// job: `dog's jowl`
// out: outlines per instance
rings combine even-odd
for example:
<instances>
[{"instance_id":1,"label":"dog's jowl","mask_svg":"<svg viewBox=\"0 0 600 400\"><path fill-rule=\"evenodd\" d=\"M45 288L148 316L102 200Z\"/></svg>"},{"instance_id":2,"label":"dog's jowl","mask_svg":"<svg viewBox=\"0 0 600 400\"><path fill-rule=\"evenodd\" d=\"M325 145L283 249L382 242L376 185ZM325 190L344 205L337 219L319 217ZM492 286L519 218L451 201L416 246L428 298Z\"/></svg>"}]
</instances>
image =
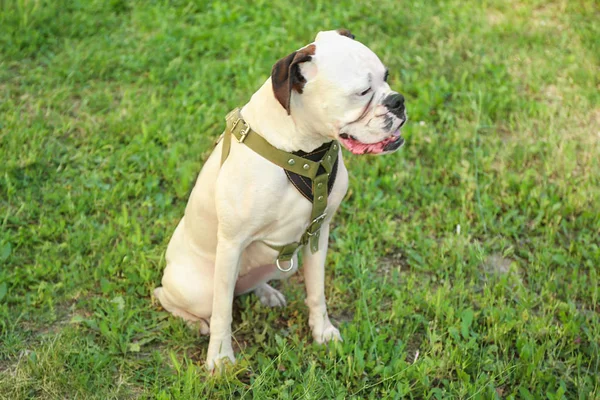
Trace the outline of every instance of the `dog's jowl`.
<instances>
[{"instance_id":1,"label":"dog's jowl","mask_svg":"<svg viewBox=\"0 0 600 400\"><path fill-rule=\"evenodd\" d=\"M263 304L274 307L286 305L285 297L267 283L272 280L286 278L300 268L305 278L310 327L314 340L320 343L341 339L340 333L329 320L324 293L324 273L330 222L348 188L348 174L342 159L341 145L354 154L386 154L397 150L404 142L399 130L406 121L404 96L391 90L387 82L388 71L378 57L347 30L319 32L314 42L282 58L273 66L271 75L245 105L227 114L224 134L200 172L182 218L169 243L162 285L153 292L164 308L210 336L206 365L212 369L226 358L234 362L231 332L233 296L253 291ZM303 251L303 265L298 265L298 251Z\"/></svg>"}]
</instances>

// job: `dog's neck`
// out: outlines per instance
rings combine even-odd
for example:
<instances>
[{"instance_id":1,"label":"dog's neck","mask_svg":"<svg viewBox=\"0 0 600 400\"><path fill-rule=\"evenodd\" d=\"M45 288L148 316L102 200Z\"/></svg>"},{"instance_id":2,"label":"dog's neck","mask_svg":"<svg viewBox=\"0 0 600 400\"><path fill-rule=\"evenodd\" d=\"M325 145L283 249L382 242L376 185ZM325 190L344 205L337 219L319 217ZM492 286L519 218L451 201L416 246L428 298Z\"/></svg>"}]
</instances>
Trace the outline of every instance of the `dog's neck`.
<instances>
[{"instance_id":1,"label":"dog's neck","mask_svg":"<svg viewBox=\"0 0 600 400\"><path fill-rule=\"evenodd\" d=\"M241 113L244 119L253 130L265 138L269 143L278 148L285 151L290 152L301 150L306 152L310 152L333 139L327 137L316 131L309 126L300 126L294 120L293 115L288 115L286 111L275 97L272 88L271 79L268 79L259 90L255 93L247 104L242 108Z\"/></svg>"}]
</instances>

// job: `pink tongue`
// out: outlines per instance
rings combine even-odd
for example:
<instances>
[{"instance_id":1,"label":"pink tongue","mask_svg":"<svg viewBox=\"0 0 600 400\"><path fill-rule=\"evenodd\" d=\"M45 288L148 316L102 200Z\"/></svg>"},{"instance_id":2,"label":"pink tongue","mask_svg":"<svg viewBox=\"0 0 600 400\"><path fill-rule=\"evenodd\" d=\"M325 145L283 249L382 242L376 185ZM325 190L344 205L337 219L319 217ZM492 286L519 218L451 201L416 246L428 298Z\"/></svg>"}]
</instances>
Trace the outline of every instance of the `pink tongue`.
<instances>
[{"instance_id":1,"label":"pink tongue","mask_svg":"<svg viewBox=\"0 0 600 400\"><path fill-rule=\"evenodd\" d=\"M389 137L378 143L367 144L352 140L345 141L347 148L354 154L360 154L373 153L375 154L383 152L383 149L386 144L394 140L394 137Z\"/></svg>"},{"instance_id":2,"label":"pink tongue","mask_svg":"<svg viewBox=\"0 0 600 400\"><path fill-rule=\"evenodd\" d=\"M383 146L381 146L381 141L380 143L370 144L364 144L359 142L355 142L350 150L354 153L357 154L374 153L378 153L382 151Z\"/></svg>"}]
</instances>

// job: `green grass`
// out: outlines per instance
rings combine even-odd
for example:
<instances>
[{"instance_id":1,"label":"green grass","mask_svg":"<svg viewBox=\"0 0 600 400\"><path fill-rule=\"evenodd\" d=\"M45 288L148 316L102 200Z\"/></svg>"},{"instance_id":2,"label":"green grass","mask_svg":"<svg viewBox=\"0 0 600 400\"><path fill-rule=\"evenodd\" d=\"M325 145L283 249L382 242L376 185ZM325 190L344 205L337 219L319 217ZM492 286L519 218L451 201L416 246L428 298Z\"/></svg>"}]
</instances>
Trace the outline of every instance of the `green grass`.
<instances>
[{"instance_id":1,"label":"green grass","mask_svg":"<svg viewBox=\"0 0 600 400\"><path fill-rule=\"evenodd\" d=\"M600 77L600 11L596 1L393 1L341 3L268 1L253 2L4 0L0 4L0 398L257 398L403 398L525 399L600 398ZM399 153L384 157L345 157L351 175L350 191L335 220L327 269L326 292L330 313L346 341L326 348L312 344L300 275L277 285L289 299L287 309L267 310L251 295L235 300L233 325L238 365L223 378L210 379L203 367L208 342L160 309L149 294L160 281L166 245L183 211L194 179L223 125L226 112L244 103L268 75L274 61L311 41L319 30L348 27L389 66L391 87L405 94L410 118L405 130L407 144Z\"/></svg>"}]
</instances>

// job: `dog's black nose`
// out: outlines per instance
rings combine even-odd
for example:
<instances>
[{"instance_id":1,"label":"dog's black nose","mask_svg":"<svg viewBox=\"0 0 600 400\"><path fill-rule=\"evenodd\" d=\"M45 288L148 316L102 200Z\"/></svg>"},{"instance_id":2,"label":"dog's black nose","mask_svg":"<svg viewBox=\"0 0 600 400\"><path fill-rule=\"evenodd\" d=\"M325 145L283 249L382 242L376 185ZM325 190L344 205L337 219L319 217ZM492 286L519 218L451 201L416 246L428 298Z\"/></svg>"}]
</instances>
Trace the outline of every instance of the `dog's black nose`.
<instances>
[{"instance_id":1,"label":"dog's black nose","mask_svg":"<svg viewBox=\"0 0 600 400\"><path fill-rule=\"evenodd\" d=\"M383 105L387 107L389 111L399 117L403 116L405 109L404 104L405 100L404 96L398 93L387 96L383 101Z\"/></svg>"}]
</instances>

